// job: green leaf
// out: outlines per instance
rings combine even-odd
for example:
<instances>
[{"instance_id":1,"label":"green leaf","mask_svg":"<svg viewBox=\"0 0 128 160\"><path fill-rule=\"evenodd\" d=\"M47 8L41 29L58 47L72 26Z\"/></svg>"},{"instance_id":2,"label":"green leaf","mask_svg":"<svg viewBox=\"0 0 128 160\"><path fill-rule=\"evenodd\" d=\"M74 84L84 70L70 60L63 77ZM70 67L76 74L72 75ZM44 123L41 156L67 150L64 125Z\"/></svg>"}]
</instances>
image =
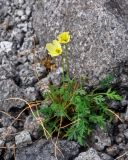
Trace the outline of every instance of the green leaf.
<instances>
[{"instance_id":1,"label":"green leaf","mask_svg":"<svg viewBox=\"0 0 128 160\"><path fill-rule=\"evenodd\" d=\"M45 107L47 108L42 108L38 111L44 114L42 115L46 118L50 118L53 114L53 111L51 107Z\"/></svg>"},{"instance_id":2,"label":"green leaf","mask_svg":"<svg viewBox=\"0 0 128 160\"><path fill-rule=\"evenodd\" d=\"M104 117L100 115L101 116L96 115L92 115L89 117L89 121L93 123L97 124L101 127L104 127L105 125L105 121Z\"/></svg>"},{"instance_id":3,"label":"green leaf","mask_svg":"<svg viewBox=\"0 0 128 160\"><path fill-rule=\"evenodd\" d=\"M94 98L94 99L97 105L99 105L105 101L105 97L104 99L103 95L99 95L95 97Z\"/></svg>"},{"instance_id":4,"label":"green leaf","mask_svg":"<svg viewBox=\"0 0 128 160\"><path fill-rule=\"evenodd\" d=\"M68 129L66 135L67 133L68 139L69 140L73 140L73 139L77 141L80 145L84 145L84 142L85 138L88 134L89 132L90 134L90 129L87 124L85 120L84 119L80 119L77 121L78 122L73 125Z\"/></svg>"},{"instance_id":5,"label":"green leaf","mask_svg":"<svg viewBox=\"0 0 128 160\"><path fill-rule=\"evenodd\" d=\"M77 89L75 92L76 95L82 95L80 96L86 95L86 91L81 89Z\"/></svg>"},{"instance_id":6,"label":"green leaf","mask_svg":"<svg viewBox=\"0 0 128 160\"><path fill-rule=\"evenodd\" d=\"M64 106L60 104L53 103L51 106L51 108L54 113L57 117L66 116L65 109L64 111Z\"/></svg>"},{"instance_id":7,"label":"green leaf","mask_svg":"<svg viewBox=\"0 0 128 160\"><path fill-rule=\"evenodd\" d=\"M110 90L109 88L106 94L109 99L114 100L120 100L118 101L122 100L122 98L119 94L114 91L111 91L111 87Z\"/></svg>"},{"instance_id":8,"label":"green leaf","mask_svg":"<svg viewBox=\"0 0 128 160\"><path fill-rule=\"evenodd\" d=\"M52 132L55 131L57 130L56 126L56 122L54 121L50 121L49 123L49 120L46 126L46 127L50 134L54 133Z\"/></svg>"}]
</instances>

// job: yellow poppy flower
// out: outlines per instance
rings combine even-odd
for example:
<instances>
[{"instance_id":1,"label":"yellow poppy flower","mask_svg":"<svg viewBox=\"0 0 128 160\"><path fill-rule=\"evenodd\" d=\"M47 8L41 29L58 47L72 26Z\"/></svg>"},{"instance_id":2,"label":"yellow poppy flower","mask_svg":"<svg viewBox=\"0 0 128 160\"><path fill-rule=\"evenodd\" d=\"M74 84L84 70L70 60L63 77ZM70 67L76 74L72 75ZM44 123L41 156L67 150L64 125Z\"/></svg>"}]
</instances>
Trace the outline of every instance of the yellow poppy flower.
<instances>
[{"instance_id":1,"label":"yellow poppy flower","mask_svg":"<svg viewBox=\"0 0 128 160\"><path fill-rule=\"evenodd\" d=\"M57 38L60 43L64 43L65 44L69 42L70 40L70 36L69 32L64 32L60 34L57 36Z\"/></svg>"},{"instance_id":2,"label":"yellow poppy flower","mask_svg":"<svg viewBox=\"0 0 128 160\"><path fill-rule=\"evenodd\" d=\"M57 40L53 40L53 42L51 43L47 43L46 45L46 49L47 49L49 53L48 54L52 56L52 57L57 56L61 54L62 54L62 48L60 44Z\"/></svg>"}]
</instances>

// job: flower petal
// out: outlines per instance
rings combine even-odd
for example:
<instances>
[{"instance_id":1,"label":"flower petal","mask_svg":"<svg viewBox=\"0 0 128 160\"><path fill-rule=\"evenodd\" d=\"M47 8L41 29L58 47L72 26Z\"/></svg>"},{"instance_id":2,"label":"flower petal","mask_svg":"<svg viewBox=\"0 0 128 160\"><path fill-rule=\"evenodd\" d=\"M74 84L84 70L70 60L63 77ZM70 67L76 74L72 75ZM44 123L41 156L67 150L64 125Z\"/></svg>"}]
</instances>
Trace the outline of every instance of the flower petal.
<instances>
[{"instance_id":1,"label":"flower petal","mask_svg":"<svg viewBox=\"0 0 128 160\"><path fill-rule=\"evenodd\" d=\"M46 49L51 53L55 50L55 48L53 44L51 43L47 43L46 45Z\"/></svg>"}]
</instances>

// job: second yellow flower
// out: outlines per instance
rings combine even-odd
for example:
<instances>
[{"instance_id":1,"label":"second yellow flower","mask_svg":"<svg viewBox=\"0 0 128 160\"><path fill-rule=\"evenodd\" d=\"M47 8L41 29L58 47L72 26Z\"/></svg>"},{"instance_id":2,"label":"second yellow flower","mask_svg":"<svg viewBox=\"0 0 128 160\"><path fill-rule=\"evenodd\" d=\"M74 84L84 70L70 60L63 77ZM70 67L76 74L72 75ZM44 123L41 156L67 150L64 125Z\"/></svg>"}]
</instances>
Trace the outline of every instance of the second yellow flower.
<instances>
[{"instance_id":1,"label":"second yellow flower","mask_svg":"<svg viewBox=\"0 0 128 160\"><path fill-rule=\"evenodd\" d=\"M49 54L53 57L57 56L61 54L62 54L62 48L60 44L57 40L53 40L53 42L51 43L47 43L46 45L46 49L47 49L49 53L47 54Z\"/></svg>"}]
</instances>

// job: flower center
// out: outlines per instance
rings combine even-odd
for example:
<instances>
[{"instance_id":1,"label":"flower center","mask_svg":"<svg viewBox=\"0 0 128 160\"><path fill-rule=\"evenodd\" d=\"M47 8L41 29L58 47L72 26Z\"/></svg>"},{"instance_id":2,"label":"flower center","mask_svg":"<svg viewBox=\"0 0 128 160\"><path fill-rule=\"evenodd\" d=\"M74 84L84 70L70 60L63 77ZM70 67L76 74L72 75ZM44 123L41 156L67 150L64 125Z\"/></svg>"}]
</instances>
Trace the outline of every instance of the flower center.
<instances>
[{"instance_id":1,"label":"flower center","mask_svg":"<svg viewBox=\"0 0 128 160\"><path fill-rule=\"evenodd\" d=\"M68 38L67 37L63 37L62 40L66 42L67 42Z\"/></svg>"},{"instance_id":2,"label":"flower center","mask_svg":"<svg viewBox=\"0 0 128 160\"><path fill-rule=\"evenodd\" d=\"M56 51L56 53L59 53L57 54L61 53L61 50L57 48Z\"/></svg>"}]
</instances>

